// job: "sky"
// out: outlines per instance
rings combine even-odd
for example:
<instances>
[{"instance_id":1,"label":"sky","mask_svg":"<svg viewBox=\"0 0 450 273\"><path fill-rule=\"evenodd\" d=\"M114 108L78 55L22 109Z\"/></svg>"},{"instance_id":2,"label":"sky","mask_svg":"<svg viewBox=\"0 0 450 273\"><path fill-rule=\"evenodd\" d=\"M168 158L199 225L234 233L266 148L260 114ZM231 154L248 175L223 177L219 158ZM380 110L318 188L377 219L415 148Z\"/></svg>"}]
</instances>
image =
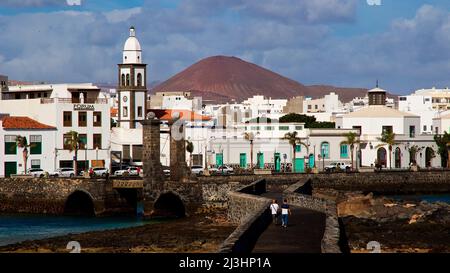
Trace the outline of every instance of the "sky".
<instances>
[{"instance_id":1,"label":"sky","mask_svg":"<svg viewBox=\"0 0 450 273\"><path fill-rule=\"evenodd\" d=\"M143 51L143 61L148 64L148 82L163 81L203 58L216 55L235 56L264 67L307 85L326 84L344 87L357 87L372 88L378 79L381 87L392 93L407 94L421 88L442 87L450 86L450 1L444 0L218 0L0 0L0 74L8 75L10 79L26 81L117 83L117 64L121 62L122 50L130 26L135 26Z\"/></svg>"}]
</instances>

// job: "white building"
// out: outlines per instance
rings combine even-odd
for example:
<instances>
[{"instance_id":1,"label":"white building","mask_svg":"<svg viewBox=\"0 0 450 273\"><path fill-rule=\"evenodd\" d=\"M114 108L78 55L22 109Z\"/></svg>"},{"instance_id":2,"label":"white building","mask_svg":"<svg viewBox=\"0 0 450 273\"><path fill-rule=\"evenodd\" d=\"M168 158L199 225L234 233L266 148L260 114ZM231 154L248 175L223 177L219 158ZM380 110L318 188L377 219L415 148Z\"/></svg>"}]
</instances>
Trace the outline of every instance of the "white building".
<instances>
[{"instance_id":1,"label":"white building","mask_svg":"<svg viewBox=\"0 0 450 273\"><path fill-rule=\"evenodd\" d=\"M420 116L421 120L421 127L422 125L421 131L422 133L431 134L433 133L433 118L435 118L438 113L438 110L434 109L432 102L432 97L430 96L417 95L413 94L413 95L399 97L398 108L399 111L411 113Z\"/></svg>"},{"instance_id":2,"label":"white building","mask_svg":"<svg viewBox=\"0 0 450 273\"><path fill-rule=\"evenodd\" d=\"M442 113L437 117L433 119L433 121L434 133L437 134L441 135L445 133L445 132L450 133L450 111L449 111Z\"/></svg>"},{"instance_id":3,"label":"white building","mask_svg":"<svg viewBox=\"0 0 450 273\"><path fill-rule=\"evenodd\" d=\"M377 163L385 167L408 168L411 161L416 161L420 167L426 167L430 166L437 167L441 164L437 154L437 148L432 135L425 135L421 134L421 121L419 116L409 113L390 108L385 106L385 101L386 91L379 88L376 88L369 91L369 106L363 108L357 111L337 117L336 122L337 128L356 129L360 130L361 134L360 138L361 142L359 156L359 161L361 166L373 166ZM389 157L389 149L387 145L379 140L384 131L390 131L396 134L395 139L397 143L394 145L392 155ZM409 151L412 146L424 151L417 154L415 158L411 158ZM434 158L432 156L434 150Z\"/></svg>"},{"instance_id":4,"label":"white building","mask_svg":"<svg viewBox=\"0 0 450 273\"><path fill-rule=\"evenodd\" d=\"M433 108L436 110L443 111L450 110L450 90L448 87L444 89L438 89L434 87L430 89L422 89L415 91L414 95L419 95L427 97L431 97Z\"/></svg>"},{"instance_id":5,"label":"white building","mask_svg":"<svg viewBox=\"0 0 450 273\"><path fill-rule=\"evenodd\" d=\"M19 117L0 114L0 142L2 143L0 146L0 177L8 177L13 174L18 174L23 173L25 169L34 168L41 168L45 170L53 170L55 161L55 139L57 132L55 127L43 124L28 117ZM27 166L24 166L23 155L23 149L16 146L16 138L19 136L26 137L28 143L31 147L27 147L28 155Z\"/></svg>"},{"instance_id":6,"label":"white building","mask_svg":"<svg viewBox=\"0 0 450 273\"><path fill-rule=\"evenodd\" d=\"M52 140L55 144L54 154L51 160L51 172L54 168L67 167L73 167L74 152L70 152L65 144L69 131L77 131L83 143L77 157L79 170L83 170L91 166L103 165L109 168L110 160L110 112L108 101L101 97L99 88L91 84L51 84L16 86L10 86L8 91L1 92L0 108L2 112L13 116L28 117L39 122L55 127L56 133ZM47 162L42 165L47 167Z\"/></svg>"}]
</instances>

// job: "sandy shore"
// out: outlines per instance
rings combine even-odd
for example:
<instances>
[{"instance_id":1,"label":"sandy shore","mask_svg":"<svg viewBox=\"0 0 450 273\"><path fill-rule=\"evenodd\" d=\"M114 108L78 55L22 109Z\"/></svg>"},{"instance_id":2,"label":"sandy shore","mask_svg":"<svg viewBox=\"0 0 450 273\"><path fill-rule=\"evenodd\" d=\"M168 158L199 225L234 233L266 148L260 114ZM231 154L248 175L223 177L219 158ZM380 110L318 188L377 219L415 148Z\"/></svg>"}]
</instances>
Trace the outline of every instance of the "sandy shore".
<instances>
[{"instance_id":1,"label":"sandy shore","mask_svg":"<svg viewBox=\"0 0 450 273\"><path fill-rule=\"evenodd\" d=\"M205 253L216 252L222 243L234 230L236 226L232 225L226 221L226 212L222 210L218 210L208 213L198 214L187 218L172 220L163 223L144 225L146 226L112 230L91 232L73 235L66 235L43 240L29 241L11 245L0 247L0 252L5 253L11 252L26 253L44 253L48 252L67 253L71 250L66 249L68 242L73 241L79 242L81 246L81 252L98 253Z\"/></svg>"}]
</instances>

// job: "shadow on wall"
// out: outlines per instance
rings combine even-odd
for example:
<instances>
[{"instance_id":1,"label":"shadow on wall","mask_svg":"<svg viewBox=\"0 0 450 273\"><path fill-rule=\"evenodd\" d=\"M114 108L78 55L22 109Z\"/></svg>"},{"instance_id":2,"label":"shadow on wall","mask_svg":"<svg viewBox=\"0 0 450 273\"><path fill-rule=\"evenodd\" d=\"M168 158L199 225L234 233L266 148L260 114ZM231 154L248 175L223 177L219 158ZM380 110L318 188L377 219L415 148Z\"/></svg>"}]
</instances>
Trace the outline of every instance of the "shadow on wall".
<instances>
[{"instance_id":1,"label":"shadow on wall","mask_svg":"<svg viewBox=\"0 0 450 273\"><path fill-rule=\"evenodd\" d=\"M154 211L152 216L165 217L174 217L178 218L185 217L186 213L185 211L185 207L180 197L175 194L171 192L170 192L159 195L161 196L157 200L154 205Z\"/></svg>"},{"instance_id":2,"label":"shadow on wall","mask_svg":"<svg viewBox=\"0 0 450 273\"><path fill-rule=\"evenodd\" d=\"M65 203L64 212L65 215L86 216L95 216L95 212L94 203L92 198L88 192L78 190L69 195Z\"/></svg>"}]
</instances>

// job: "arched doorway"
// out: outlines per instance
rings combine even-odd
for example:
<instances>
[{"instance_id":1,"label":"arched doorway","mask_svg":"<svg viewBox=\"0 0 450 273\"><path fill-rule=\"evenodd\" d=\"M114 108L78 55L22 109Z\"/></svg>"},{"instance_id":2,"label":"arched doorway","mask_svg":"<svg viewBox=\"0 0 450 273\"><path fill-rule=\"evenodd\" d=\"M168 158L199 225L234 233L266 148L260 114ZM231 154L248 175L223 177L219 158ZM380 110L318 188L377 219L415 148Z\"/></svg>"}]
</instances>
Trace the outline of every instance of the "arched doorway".
<instances>
[{"instance_id":1,"label":"arched doorway","mask_svg":"<svg viewBox=\"0 0 450 273\"><path fill-rule=\"evenodd\" d=\"M387 153L385 148L382 147L378 149L377 154L377 162L379 166L386 168L387 166Z\"/></svg>"},{"instance_id":2,"label":"arched doorway","mask_svg":"<svg viewBox=\"0 0 450 273\"><path fill-rule=\"evenodd\" d=\"M95 209L93 200L91 196L88 192L81 190L77 190L70 194L65 203L64 214L70 215L91 216L95 216Z\"/></svg>"},{"instance_id":3,"label":"arched doorway","mask_svg":"<svg viewBox=\"0 0 450 273\"><path fill-rule=\"evenodd\" d=\"M171 217L184 217L185 215L185 208L183 203L179 196L171 192L166 192L168 193L161 194L157 200L154 205L154 215L158 216Z\"/></svg>"},{"instance_id":4,"label":"arched doorway","mask_svg":"<svg viewBox=\"0 0 450 273\"><path fill-rule=\"evenodd\" d=\"M431 167L431 162L434 157L434 150L432 148L428 147L427 147L425 151L425 158L426 168Z\"/></svg>"},{"instance_id":5,"label":"arched doorway","mask_svg":"<svg viewBox=\"0 0 450 273\"><path fill-rule=\"evenodd\" d=\"M401 168L401 151L399 147L398 146L395 150L394 156L395 160L395 168Z\"/></svg>"}]
</instances>

